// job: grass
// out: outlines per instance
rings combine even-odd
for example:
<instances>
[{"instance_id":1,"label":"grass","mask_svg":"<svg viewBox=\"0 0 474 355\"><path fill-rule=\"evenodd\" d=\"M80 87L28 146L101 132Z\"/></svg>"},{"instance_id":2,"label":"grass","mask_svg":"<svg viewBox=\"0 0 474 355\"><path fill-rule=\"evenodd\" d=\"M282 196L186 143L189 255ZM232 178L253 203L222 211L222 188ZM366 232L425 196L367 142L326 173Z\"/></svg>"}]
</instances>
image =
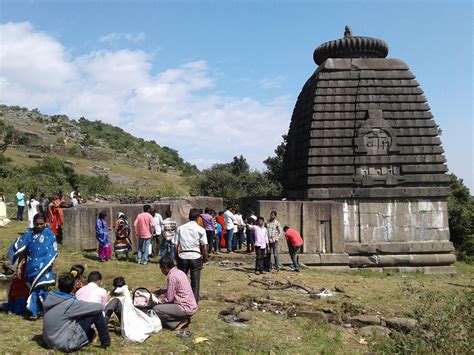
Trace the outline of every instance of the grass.
<instances>
[{"instance_id":1,"label":"grass","mask_svg":"<svg viewBox=\"0 0 474 355\"><path fill-rule=\"evenodd\" d=\"M250 302L259 302L268 299L281 302L289 309L309 311L323 308L339 311L344 304L353 310L371 315L379 314L385 317L398 316L408 316L413 315L415 304L406 293L413 288L438 292L447 299L452 299L466 288L473 285L474 266L459 263L455 265L458 271L457 275L387 274L371 272L351 273L333 273L307 269L297 274L283 271L276 275L266 273L266 277L285 282L289 280L298 281L314 288L326 288L333 289L336 284L345 288L345 293L333 299L314 299L294 290L272 291L248 285L249 280L262 277L248 273L231 270L219 266L217 261L211 262L202 270L201 289L201 299L198 312L188 329L194 334L192 339L179 339L174 332L166 330L152 336L143 344L125 342L118 333L113 333L110 352L127 353L163 352L168 353L186 352L199 353L248 353L253 352L269 354L286 353L314 354L321 353L366 353L369 349L367 345L359 343L360 337L352 330L302 317L289 317L273 311L252 311L253 319L246 325L240 327L225 323L217 317L219 312L235 304L225 302L226 298ZM98 270L104 277L104 287L110 288L113 277L124 276L130 288L142 286L152 289L165 285L165 279L154 262L146 266L114 260L106 263L98 263L93 252L82 253L61 247L55 268L57 274L67 271L72 264L81 263L87 266L87 272ZM39 343L42 321L32 322L17 316L0 314L1 353L46 353ZM25 223L14 221L6 228L0 228L0 248L4 253L13 239L26 228ZM194 337L207 337L209 341L198 344L192 343ZM90 346L83 351L98 352L98 348Z\"/></svg>"}]
</instances>

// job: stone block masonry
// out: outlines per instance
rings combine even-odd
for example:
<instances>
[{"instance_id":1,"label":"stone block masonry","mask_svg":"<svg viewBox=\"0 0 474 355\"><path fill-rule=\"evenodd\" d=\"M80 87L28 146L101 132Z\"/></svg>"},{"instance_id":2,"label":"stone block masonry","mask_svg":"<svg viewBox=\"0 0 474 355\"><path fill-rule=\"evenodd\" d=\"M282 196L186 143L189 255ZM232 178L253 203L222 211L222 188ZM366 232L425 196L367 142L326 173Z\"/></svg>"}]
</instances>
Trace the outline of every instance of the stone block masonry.
<instances>
[{"instance_id":1,"label":"stone block masonry","mask_svg":"<svg viewBox=\"0 0 474 355\"><path fill-rule=\"evenodd\" d=\"M107 212L107 221L112 228L115 224L117 213L124 212L132 226L137 215L143 211L143 204L84 204L74 208L64 209L63 244L77 250L93 250L97 248L97 241L95 237L95 223L99 212L103 210ZM197 208L202 209L209 207L217 211L222 210L223 206L223 202L221 198L202 197L186 197L184 198L162 198L160 201L149 204L154 208L165 218L165 213L169 208L173 213L172 218L180 225L189 221L188 216L190 208ZM136 240L132 237L132 241L136 247ZM113 232L110 236L114 239Z\"/></svg>"}]
</instances>

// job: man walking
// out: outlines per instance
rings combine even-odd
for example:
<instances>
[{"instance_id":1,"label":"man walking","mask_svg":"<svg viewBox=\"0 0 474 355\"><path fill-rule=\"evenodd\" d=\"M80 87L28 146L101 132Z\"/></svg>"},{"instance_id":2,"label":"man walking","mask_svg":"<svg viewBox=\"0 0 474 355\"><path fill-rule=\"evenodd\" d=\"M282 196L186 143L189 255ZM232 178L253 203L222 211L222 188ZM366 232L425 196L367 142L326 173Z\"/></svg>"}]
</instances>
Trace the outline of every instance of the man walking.
<instances>
[{"instance_id":1,"label":"man walking","mask_svg":"<svg viewBox=\"0 0 474 355\"><path fill-rule=\"evenodd\" d=\"M292 261L292 265L291 267L292 271L300 272L299 271L299 265L296 258L296 255L298 251L303 244L303 241L300 235L296 230L292 229L291 229L287 226L286 226L282 229L285 233L285 237L287 241L290 257Z\"/></svg>"},{"instance_id":2,"label":"man walking","mask_svg":"<svg viewBox=\"0 0 474 355\"><path fill-rule=\"evenodd\" d=\"M134 222L134 234L137 239L138 237L138 243L137 262L139 265L142 261L142 255L143 257L143 263L145 266L148 262L149 255L151 243L151 238L155 232L154 225L154 217L150 214L151 206L147 204L143 206L143 212L139 214L136 218Z\"/></svg>"},{"instance_id":3,"label":"man walking","mask_svg":"<svg viewBox=\"0 0 474 355\"><path fill-rule=\"evenodd\" d=\"M271 211L270 218L266 224L266 226L268 233L269 243L268 264L268 265L271 270L271 255L273 252L274 259L274 263L276 271L279 272L280 268L279 255L279 240L282 234L283 234L283 230L280 222L276 219L277 213L276 211Z\"/></svg>"},{"instance_id":4,"label":"man walking","mask_svg":"<svg viewBox=\"0 0 474 355\"><path fill-rule=\"evenodd\" d=\"M208 254L208 243L205 229L197 224L197 220L200 215L200 211L194 208L189 211L189 222L179 227L178 228L173 243L175 246L175 255L178 268L186 274L190 272L192 290L195 297L196 303L198 303L199 297L200 275L203 264L207 262Z\"/></svg>"}]
</instances>

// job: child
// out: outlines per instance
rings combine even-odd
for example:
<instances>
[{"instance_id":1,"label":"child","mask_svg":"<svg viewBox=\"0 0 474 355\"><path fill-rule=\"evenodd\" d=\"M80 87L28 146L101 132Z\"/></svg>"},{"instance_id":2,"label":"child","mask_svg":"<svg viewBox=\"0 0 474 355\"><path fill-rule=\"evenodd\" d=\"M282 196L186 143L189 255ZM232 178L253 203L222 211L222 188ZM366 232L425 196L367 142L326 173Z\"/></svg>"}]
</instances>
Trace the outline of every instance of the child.
<instances>
[{"instance_id":1,"label":"child","mask_svg":"<svg viewBox=\"0 0 474 355\"><path fill-rule=\"evenodd\" d=\"M83 279L83 274L85 270L84 266L80 264L76 264L71 267L70 272L71 276L75 279L74 287L71 293L73 295L75 295L78 290L82 287L84 286Z\"/></svg>"},{"instance_id":2,"label":"child","mask_svg":"<svg viewBox=\"0 0 474 355\"><path fill-rule=\"evenodd\" d=\"M253 225L247 224L247 228L254 232L255 239L254 243L256 255L255 273L263 274L264 268L264 263L265 253L269 253L269 247L268 232L264 224L264 217L258 217L257 221L257 225Z\"/></svg>"},{"instance_id":3,"label":"child","mask_svg":"<svg viewBox=\"0 0 474 355\"><path fill-rule=\"evenodd\" d=\"M121 323L122 305L124 301L124 295L121 293L115 291L119 288L126 285L125 280L123 277L120 276L113 279L113 289L109 293L109 301L105 307L104 311L106 320L108 322L113 313L115 314Z\"/></svg>"}]
</instances>

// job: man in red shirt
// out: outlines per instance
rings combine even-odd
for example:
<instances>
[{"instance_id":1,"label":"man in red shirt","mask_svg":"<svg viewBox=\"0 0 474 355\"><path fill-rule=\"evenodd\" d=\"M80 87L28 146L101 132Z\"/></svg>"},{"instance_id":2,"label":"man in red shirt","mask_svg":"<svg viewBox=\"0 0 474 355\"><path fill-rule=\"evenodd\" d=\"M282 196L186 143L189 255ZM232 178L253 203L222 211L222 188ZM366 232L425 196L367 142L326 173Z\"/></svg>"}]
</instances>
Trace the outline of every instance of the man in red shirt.
<instances>
[{"instance_id":1,"label":"man in red shirt","mask_svg":"<svg viewBox=\"0 0 474 355\"><path fill-rule=\"evenodd\" d=\"M148 262L149 253L151 244L151 238L155 231L155 226L154 219L150 213L151 207L149 204L143 206L143 212L139 214L136 218L134 222L134 234L138 239L138 244L137 263L140 264L142 260L142 255L143 253L143 263L145 266ZM144 247L144 253L142 252Z\"/></svg>"},{"instance_id":2,"label":"man in red shirt","mask_svg":"<svg viewBox=\"0 0 474 355\"><path fill-rule=\"evenodd\" d=\"M303 241L300 235L296 230L292 229L291 229L287 226L286 225L283 229L285 238L286 238L288 246L290 257L292 261L292 264L291 269L294 271L299 272L299 265L296 258L296 255L298 251L303 244Z\"/></svg>"}]
</instances>

